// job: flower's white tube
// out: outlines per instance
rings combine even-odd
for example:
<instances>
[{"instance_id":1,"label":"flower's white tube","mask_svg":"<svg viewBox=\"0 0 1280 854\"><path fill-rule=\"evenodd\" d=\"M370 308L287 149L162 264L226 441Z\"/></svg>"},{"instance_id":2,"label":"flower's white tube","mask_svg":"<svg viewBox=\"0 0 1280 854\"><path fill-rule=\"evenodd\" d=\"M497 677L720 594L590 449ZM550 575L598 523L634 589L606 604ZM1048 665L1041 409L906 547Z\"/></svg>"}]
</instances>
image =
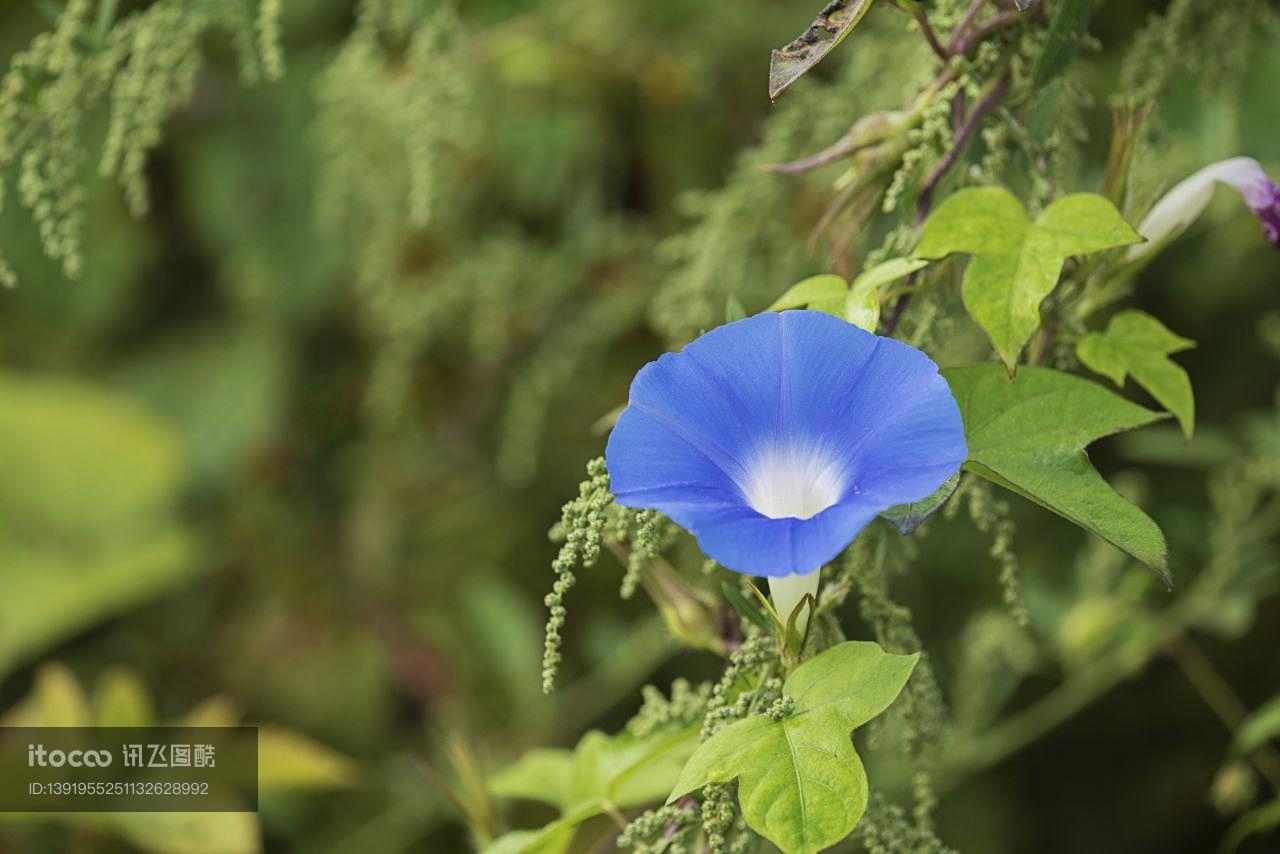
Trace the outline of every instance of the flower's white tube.
<instances>
[{"instance_id":1,"label":"flower's white tube","mask_svg":"<svg viewBox=\"0 0 1280 854\"><path fill-rule=\"evenodd\" d=\"M769 588L774 607L783 623L784 627L789 617L807 593L817 597L821 568L803 575L796 574L769 578ZM802 636L805 631L810 613L806 612L797 618L796 629Z\"/></svg>"},{"instance_id":2,"label":"flower's white tube","mask_svg":"<svg viewBox=\"0 0 1280 854\"><path fill-rule=\"evenodd\" d=\"M1137 229L1148 242L1130 247L1125 260L1132 262L1158 250L1181 233L1200 216L1211 200L1215 183L1222 183L1237 189L1262 225L1264 234L1270 244L1280 249L1280 188L1268 178L1258 161L1245 157L1237 157L1208 165L1172 188L1149 212Z\"/></svg>"}]
</instances>

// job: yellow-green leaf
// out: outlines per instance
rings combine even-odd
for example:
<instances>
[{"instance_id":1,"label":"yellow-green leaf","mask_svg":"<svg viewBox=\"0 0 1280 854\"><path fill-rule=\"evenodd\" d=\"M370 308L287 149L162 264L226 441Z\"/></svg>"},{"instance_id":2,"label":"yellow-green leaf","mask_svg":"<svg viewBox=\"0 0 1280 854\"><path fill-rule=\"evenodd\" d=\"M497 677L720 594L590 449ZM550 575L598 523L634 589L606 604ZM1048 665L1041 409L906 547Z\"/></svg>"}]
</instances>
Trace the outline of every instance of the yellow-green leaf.
<instances>
[{"instance_id":1,"label":"yellow-green leaf","mask_svg":"<svg viewBox=\"0 0 1280 854\"><path fill-rule=\"evenodd\" d=\"M191 559L191 541L177 519L176 507L183 470L181 450L173 431L127 399L87 383L0 372L0 540L0 675L55 642L189 580L197 568Z\"/></svg>"},{"instance_id":2,"label":"yellow-green leaf","mask_svg":"<svg viewBox=\"0 0 1280 854\"><path fill-rule=\"evenodd\" d=\"M832 274L824 274L805 279L791 287L770 306L767 311L780 311L805 307L843 318L846 298L849 292L848 284L842 277Z\"/></svg>"},{"instance_id":3,"label":"yellow-green leaf","mask_svg":"<svg viewBox=\"0 0 1280 854\"><path fill-rule=\"evenodd\" d=\"M9 727L85 727L94 725L93 711L82 687L70 670L61 664L48 663L40 666L36 673L34 683L29 693L0 720L3 725Z\"/></svg>"},{"instance_id":4,"label":"yellow-green leaf","mask_svg":"<svg viewBox=\"0 0 1280 854\"><path fill-rule=\"evenodd\" d=\"M258 751L259 787L261 791L333 789L351 786L356 782L358 774L357 767L354 761L332 749L294 731L278 726L264 725L259 727Z\"/></svg>"},{"instance_id":5,"label":"yellow-green leaf","mask_svg":"<svg viewBox=\"0 0 1280 854\"><path fill-rule=\"evenodd\" d=\"M907 276L927 266L928 260L910 258L895 258L864 271L852 283L845 301L844 319L874 334L879 326L881 311L881 299L880 288Z\"/></svg>"},{"instance_id":6,"label":"yellow-green leaf","mask_svg":"<svg viewBox=\"0 0 1280 854\"><path fill-rule=\"evenodd\" d=\"M97 725L105 727L147 727L155 724L155 714L150 694L145 685L134 671L122 668L113 668L106 671L98 680L93 699Z\"/></svg>"},{"instance_id":7,"label":"yellow-green leaf","mask_svg":"<svg viewBox=\"0 0 1280 854\"><path fill-rule=\"evenodd\" d=\"M1077 344L1077 353L1081 361L1092 370L1109 378L1118 386L1123 387L1126 376L1130 375L1178 420L1186 438L1190 439L1194 431L1195 410L1193 389L1186 371L1167 357L1194 347L1194 342L1174 334L1155 318L1137 309L1118 313L1110 322L1105 332L1088 334Z\"/></svg>"},{"instance_id":8,"label":"yellow-green leaf","mask_svg":"<svg viewBox=\"0 0 1280 854\"><path fill-rule=\"evenodd\" d=\"M798 667L784 684L784 694L795 702L792 713L778 720L759 714L731 724L700 745L683 769L667 803L709 783L739 779L738 793L743 815L751 828L789 854L812 854L836 843L852 831L865 810L868 792L866 774L850 739L850 732L885 710L901 692L916 664L919 655L890 655L871 642L846 642L823 652Z\"/></svg>"},{"instance_id":9,"label":"yellow-green leaf","mask_svg":"<svg viewBox=\"0 0 1280 854\"><path fill-rule=\"evenodd\" d=\"M517 798L541 801L559 808L561 818L537 831L518 831L500 838L488 851L498 852L515 851L542 854L563 850L579 825L594 817L662 800L695 746L697 730L689 728L638 738L627 732L611 736L599 731L589 731L572 751L557 749L535 749L489 778L489 791L499 798Z\"/></svg>"},{"instance_id":10,"label":"yellow-green leaf","mask_svg":"<svg viewBox=\"0 0 1280 854\"><path fill-rule=\"evenodd\" d=\"M1141 242L1141 238L1105 197L1092 194L1069 195L1051 204L1033 224L1020 202L1012 193L998 186L963 189L946 199L927 220L915 256L934 260L957 252L974 256L963 278L962 295L967 311L986 332L1012 375L1022 349L1040 324L1039 305L1056 287L1064 262L1070 257Z\"/></svg>"}]
</instances>

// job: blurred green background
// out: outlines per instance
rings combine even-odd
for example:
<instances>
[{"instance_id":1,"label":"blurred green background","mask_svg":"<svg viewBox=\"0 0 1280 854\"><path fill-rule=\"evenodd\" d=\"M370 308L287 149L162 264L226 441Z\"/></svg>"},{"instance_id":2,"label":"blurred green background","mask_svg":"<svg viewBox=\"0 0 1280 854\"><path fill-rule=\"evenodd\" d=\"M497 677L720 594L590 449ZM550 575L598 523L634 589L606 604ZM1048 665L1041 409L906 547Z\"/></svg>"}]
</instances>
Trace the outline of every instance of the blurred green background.
<instances>
[{"instance_id":1,"label":"blurred green background","mask_svg":"<svg viewBox=\"0 0 1280 854\"><path fill-rule=\"evenodd\" d=\"M198 39L206 61L145 165L151 210L135 219L117 186L95 174L106 110L87 113L83 274L71 281L41 253L39 234L12 185L0 221L0 246L22 283L0 293L0 714L7 722L241 720L271 726L278 778L264 779L260 834L268 851L465 851L471 844L449 789L489 825L535 826L553 816L531 805L497 805L477 791L478 779L535 745L571 746L588 727L617 730L636 709L641 685L718 673L714 656L677 650L648 602L617 598L621 567L605 559L570 593L565 672L555 695L540 694L542 604L556 547L547 533L605 438L597 422L623 401L631 374L670 345L720 320L730 292L758 311L795 279L827 268L807 236L832 194L830 172L800 180L762 173L757 165L822 149L865 111L898 105L918 86L920 52L901 15L886 9L774 108L764 93L769 50L793 38L817 12L815 0L465 0L452 17L388 23L384 53L352 43L356 8L339 0L290 0L281 13L286 71L278 81L242 86L231 37L213 28ZM964 852L1213 851L1256 777L1229 758L1230 735L1183 672L1191 660L1176 644L1190 637L1250 710L1280 690L1280 577L1275 503L1242 487L1239 472L1280 465L1280 265L1245 208L1223 191L1205 219L1140 277L1131 300L1200 346L1179 358L1195 382L1201 428L1191 446L1161 427L1099 445L1092 458L1166 528L1180 590L1172 594L1065 522L1011 498L1031 629L1010 629L988 540L961 519L937 522L894 595L910 608L958 712L988 723L979 693L1015 711L1066 684L1052 727L944 777L939 835ZM1139 163L1152 193L1214 159L1248 153L1280 176L1280 41L1271 39L1207 85L1192 69L1161 97L1161 129ZM0 822L0 851L252 850L258 830L251 822L87 819ZM1092 97L1075 189L1094 190L1106 156L1109 99L1134 32L1165 3L1115 0L1101 5L1078 79ZM2 66L50 23L33 2L0 7ZM974 671L971 650L998 651L1000 674ZM1174 623L1174 641L1142 630Z\"/></svg>"}]
</instances>

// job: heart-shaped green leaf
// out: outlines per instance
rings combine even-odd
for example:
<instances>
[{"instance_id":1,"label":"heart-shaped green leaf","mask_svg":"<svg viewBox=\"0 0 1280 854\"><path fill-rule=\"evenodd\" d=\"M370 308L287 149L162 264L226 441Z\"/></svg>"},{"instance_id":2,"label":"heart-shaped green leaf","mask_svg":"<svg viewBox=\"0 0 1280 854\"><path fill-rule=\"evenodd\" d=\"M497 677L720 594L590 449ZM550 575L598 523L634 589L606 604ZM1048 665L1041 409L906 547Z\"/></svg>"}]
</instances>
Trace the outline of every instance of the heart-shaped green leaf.
<instances>
[{"instance_id":1,"label":"heart-shaped green leaf","mask_svg":"<svg viewBox=\"0 0 1280 854\"><path fill-rule=\"evenodd\" d=\"M962 411L970 457L964 468L1025 497L1096 534L1143 562L1171 586L1172 580L1167 571L1167 547L1160 528L1143 511L1116 493L1090 464L1084 448L1097 439L1154 422L1165 416L1127 401L1098 384L1075 376L1043 368L1025 368L1014 383L998 365L991 364L949 369L943 372Z\"/></svg>"},{"instance_id":2,"label":"heart-shaped green leaf","mask_svg":"<svg viewBox=\"0 0 1280 854\"><path fill-rule=\"evenodd\" d=\"M890 655L871 642L848 642L826 650L798 667L785 682L784 694L794 700L794 712L778 721L766 715L755 715L729 725L699 746L683 769L667 803L709 783L739 779L739 797L744 817L751 828L790 854L811 854L838 842L850 833L865 810L868 792L866 774L850 740L849 732L882 712L897 698L914 668L919 655Z\"/></svg>"},{"instance_id":3,"label":"heart-shaped green leaf","mask_svg":"<svg viewBox=\"0 0 1280 854\"><path fill-rule=\"evenodd\" d=\"M970 315L985 330L1011 375L1024 346L1039 325L1039 305L1057 284L1064 262L1070 257L1143 241L1106 198L1092 194L1069 195L1051 204L1033 224L1019 199L1001 187L989 186L959 190L940 205L926 222L915 256L934 260L957 252L973 255L962 284L963 301Z\"/></svg>"}]
</instances>

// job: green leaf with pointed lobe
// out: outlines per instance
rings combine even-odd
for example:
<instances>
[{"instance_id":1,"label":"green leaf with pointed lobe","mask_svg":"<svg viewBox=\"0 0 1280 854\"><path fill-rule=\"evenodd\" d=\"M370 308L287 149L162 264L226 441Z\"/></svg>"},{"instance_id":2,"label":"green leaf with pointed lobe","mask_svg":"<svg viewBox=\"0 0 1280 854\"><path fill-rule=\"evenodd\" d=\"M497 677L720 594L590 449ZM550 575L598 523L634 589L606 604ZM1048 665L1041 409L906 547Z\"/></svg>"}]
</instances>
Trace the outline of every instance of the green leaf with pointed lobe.
<instances>
[{"instance_id":1,"label":"green leaf with pointed lobe","mask_svg":"<svg viewBox=\"0 0 1280 854\"><path fill-rule=\"evenodd\" d=\"M1040 324L1039 305L1054 290L1066 259L1143 241L1106 198L1092 194L1069 195L1051 204L1035 222L1031 221L1018 198L999 186L964 189L947 198L926 221L915 256L935 260L957 252L973 256L962 282L962 298L969 313L986 332L1011 375L1025 345Z\"/></svg>"},{"instance_id":2,"label":"green leaf with pointed lobe","mask_svg":"<svg viewBox=\"0 0 1280 854\"><path fill-rule=\"evenodd\" d=\"M1043 368L1024 368L1012 382L998 365L986 364L945 370L943 374L952 388L964 421L970 458L963 468L1019 494L1094 533L1143 562L1171 586L1165 538L1153 519L1112 489L1090 463L1084 448L1100 438L1149 424L1166 416L1132 403L1090 380Z\"/></svg>"},{"instance_id":3,"label":"green leaf with pointed lobe","mask_svg":"<svg viewBox=\"0 0 1280 854\"><path fill-rule=\"evenodd\" d=\"M1082 362L1092 370L1109 378L1118 386L1123 387L1126 376L1130 375L1178 420L1186 438L1190 439L1194 431L1195 406L1192 385L1186 371L1167 357L1194 347L1196 343L1174 334L1155 318L1139 310L1127 310L1113 317L1104 333L1089 333L1077 344L1077 354Z\"/></svg>"},{"instance_id":4,"label":"green leaf with pointed lobe","mask_svg":"<svg viewBox=\"0 0 1280 854\"><path fill-rule=\"evenodd\" d=\"M798 667L785 682L784 694L794 700L794 712L778 721L760 714L730 724L699 746L683 769L667 803L709 783L739 779L738 794L744 817L751 828L789 854L811 854L837 843L851 832L867 807L867 777L850 739L850 732L885 710L902 691L918 659L918 655L891 655L871 642L848 642L826 650Z\"/></svg>"}]
</instances>

